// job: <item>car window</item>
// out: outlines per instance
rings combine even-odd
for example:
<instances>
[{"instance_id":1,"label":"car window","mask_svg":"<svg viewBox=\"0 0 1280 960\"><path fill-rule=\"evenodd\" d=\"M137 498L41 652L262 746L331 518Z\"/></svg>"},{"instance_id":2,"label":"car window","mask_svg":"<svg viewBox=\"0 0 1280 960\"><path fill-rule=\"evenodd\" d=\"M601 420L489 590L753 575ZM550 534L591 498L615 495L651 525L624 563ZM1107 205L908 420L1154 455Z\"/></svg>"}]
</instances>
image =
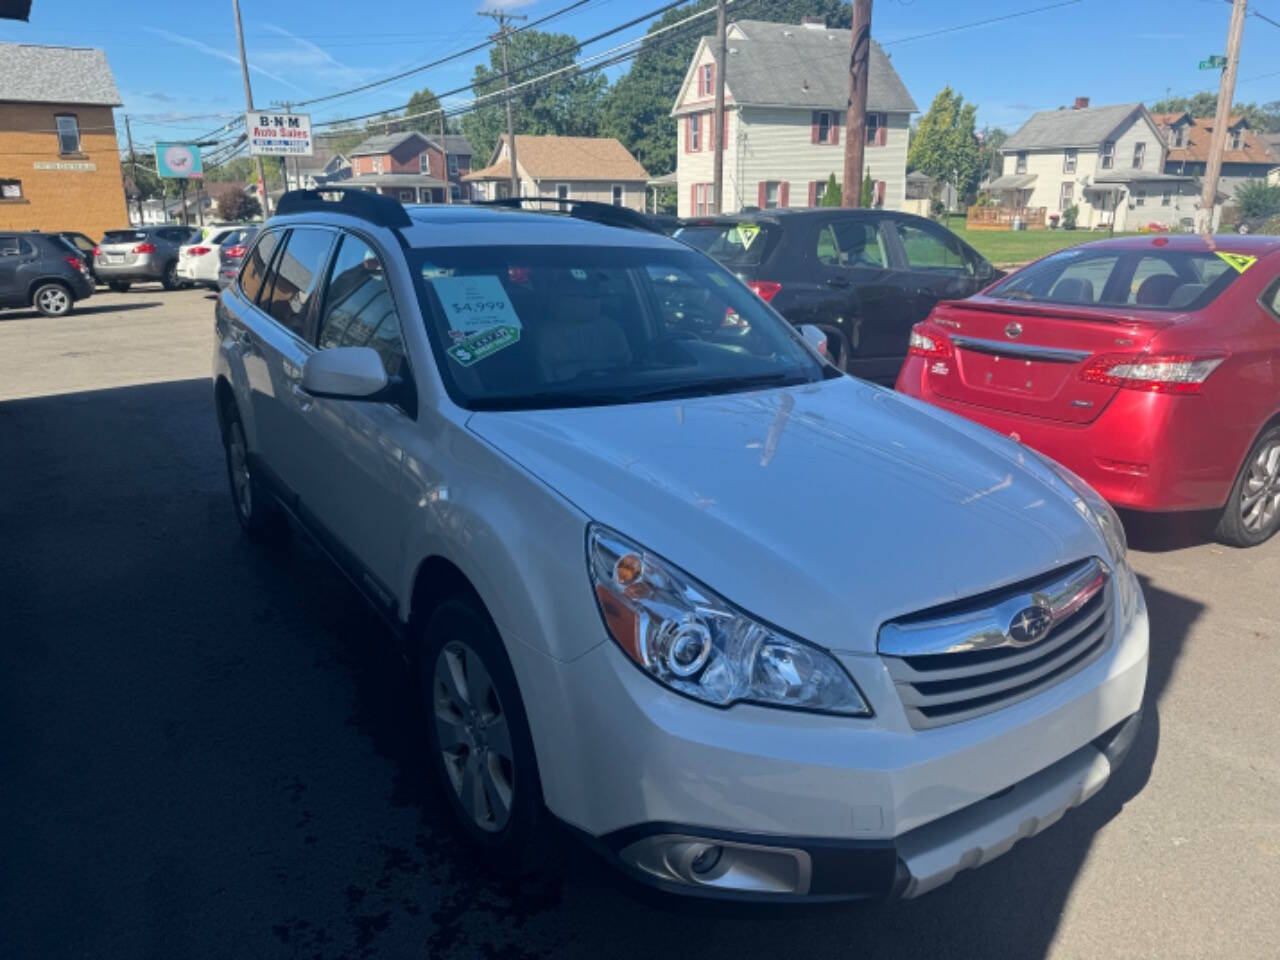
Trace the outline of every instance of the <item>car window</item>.
<instances>
[{"instance_id":1,"label":"car window","mask_svg":"<svg viewBox=\"0 0 1280 960\"><path fill-rule=\"evenodd\" d=\"M329 230L311 228L294 228L289 234L285 248L276 258L270 283L270 297L265 309L272 318L298 336L306 336L307 306L315 289L334 236Z\"/></svg>"},{"instance_id":2,"label":"car window","mask_svg":"<svg viewBox=\"0 0 1280 960\"><path fill-rule=\"evenodd\" d=\"M727 224L717 223L688 225L676 230L673 236L733 268L760 265L766 249L779 228L755 223L744 222Z\"/></svg>"},{"instance_id":3,"label":"car window","mask_svg":"<svg viewBox=\"0 0 1280 960\"><path fill-rule=\"evenodd\" d=\"M410 259L433 352L451 397L470 409L516 409L635 403L662 398L710 395L770 386L813 382L839 373L824 365L791 327L724 267L683 245L656 247L541 245L439 247L412 251Z\"/></svg>"},{"instance_id":4,"label":"car window","mask_svg":"<svg viewBox=\"0 0 1280 960\"><path fill-rule=\"evenodd\" d=\"M947 233L908 223L898 223L897 227L909 268L915 270L973 272L973 265L965 255L957 239Z\"/></svg>"},{"instance_id":5,"label":"car window","mask_svg":"<svg viewBox=\"0 0 1280 960\"><path fill-rule=\"evenodd\" d=\"M220 245L235 234L236 230L224 229L216 232L209 238L208 242L214 245Z\"/></svg>"},{"instance_id":6,"label":"car window","mask_svg":"<svg viewBox=\"0 0 1280 960\"><path fill-rule=\"evenodd\" d=\"M369 346L378 352L389 375L401 374L405 356L400 331L400 321L390 294L383 264L369 245L356 237L345 234L335 257L323 303L322 315L318 336L318 346L322 349L349 346Z\"/></svg>"},{"instance_id":7,"label":"car window","mask_svg":"<svg viewBox=\"0 0 1280 960\"><path fill-rule=\"evenodd\" d=\"M1280 320L1280 278L1278 278L1263 295L1260 299L1261 303L1272 315L1275 319Z\"/></svg>"},{"instance_id":8,"label":"car window","mask_svg":"<svg viewBox=\"0 0 1280 960\"><path fill-rule=\"evenodd\" d=\"M1131 279L1128 292L1127 302L1133 304L1163 304L1167 302L1171 294L1182 282L1177 272L1166 258L1152 256L1144 256L1138 261Z\"/></svg>"},{"instance_id":9,"label":"car window","mask_svg":"<svg viewBox=\"0 0 1280 960\"><path fill-rule=\"evenodd\" d=\"M279 240L279 233L274 230L263 235L248 258L240 277L240 284L243 294L252 302L257 302L262 291L267 270Z\"/></svg>"},{"instance_id":10,"label":"car window","mask_svg":"<svg viewBox=\"0 0 1280 960\"><path fill-rule=\"evenodd\" d=\"M846 217L834 219L822 225L817 236L816 253L818 261L826 266L851 267L863 266L883 268L888 261L881 224L867 219Z\"/></svg>"},{"instance_id":11,"label":"car window","mask_svg":"<svg viewBox=\"0 0 1280 960\"><path fill-rule=\"evenodd\" d=\"M20 254L22 249L20 239L13 236L0 236L0 256L16 256Z\"/></svg>"}]
</instances>

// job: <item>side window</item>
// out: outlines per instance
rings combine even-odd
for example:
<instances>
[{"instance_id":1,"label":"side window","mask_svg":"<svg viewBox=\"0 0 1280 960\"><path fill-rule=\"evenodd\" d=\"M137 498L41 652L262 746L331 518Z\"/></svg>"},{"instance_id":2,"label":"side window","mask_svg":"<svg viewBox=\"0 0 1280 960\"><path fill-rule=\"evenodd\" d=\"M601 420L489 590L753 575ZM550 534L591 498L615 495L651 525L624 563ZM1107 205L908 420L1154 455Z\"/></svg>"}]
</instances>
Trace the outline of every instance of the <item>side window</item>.
<instances>
[{"instance_id":1,"label":"side window","mask_svg":"<svg viewBox=\"0 0 1280 960\"><path fill-rule=\"evenodd\" d=\"M883 268L887 262L886 252L880 224L876 221L860 218L838 218L824 224L819 231L816 250L818 261L826 266Z\"/></svg>"},{"instance_id":2,"label":"side window","mask_svg":"<svg viewBox=\"0 0 1280 960\"><path fill-rule=\"evenodd\" d=\"M1269 311L1274 319L1280 322L1280 277L1264 293L1260 299L1261 304Z\"/></svg>"},{"instance_id":3,"label":"side window","mask_svg":"<svg viewBox=\"0 0 1280 960\"><path fill-rule=\"evenodd\" d=\"M295 228L289 234L285 248L276 259L272 272L271 293L264 309L273 319L300 337L306 337L307 308L312 294L318 286L320 275L333 239L332 233L327 230L312 228Z\"/></svg>"},{"instance_id":4,"label":"side window","mask_svg":"<svg viewBox=\"0 0 1280 960\"><path fill-rule=\"evenodd\" d=\"M389 375L400 374L404 360L400 323L388 286L383 264L372 249L357 237L345 235L334 261L325 295L317 345L322 349L350 346L369 346L378 352Z\"/></svg>"},{"instance_id":5,"label":"side window","mask_svg":"<svg viewBox=\"0 0 1280 960\"><path fill-rule=\"evenodd\" d=\"M898 229L909 268L915 270L973 272L973 265L964 254L958 241L949 234L906 223L898 223Z\"/></svg>"},{"instance_id":6,"label":"side window","mask_svg":"<svg viewBox=\"0 0 1280 960\"><path fill-rule=\"evenodd\" d=\"M19 238L12 236L0 236L0 257L17 256L21 253L21 246Z\"/></svg>"},{"instance_id":7,"label":"side window","mask_svg":"<svg viewBox=\"0 0 1280 960\"><path fill-rule=\"evenodd\" d=\"M256 302L263 287L267 269L280 237L278 232L272 231L264 234L254 248L246 262L240 277L240 284L243 294L252 302Z\"/></svg>"}]
</instances>

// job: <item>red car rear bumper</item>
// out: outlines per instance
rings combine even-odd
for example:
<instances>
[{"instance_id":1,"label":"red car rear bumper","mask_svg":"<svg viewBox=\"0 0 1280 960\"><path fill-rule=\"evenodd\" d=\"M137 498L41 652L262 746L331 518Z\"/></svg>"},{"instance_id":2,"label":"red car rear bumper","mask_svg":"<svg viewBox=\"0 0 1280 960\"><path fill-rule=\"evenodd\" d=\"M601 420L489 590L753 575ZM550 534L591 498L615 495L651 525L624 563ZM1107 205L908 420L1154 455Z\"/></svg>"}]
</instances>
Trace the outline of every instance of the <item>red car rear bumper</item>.
<instances>
[{"instance_id":1,"label":"red car rear bumper","mask_svg":"<svg viewBox=\"0 0 1280 960\"><path fill-rule=\"evenodd\" d=\"M1224 423L1207 396L1180 396L1121 389L1091 424L1069 424L1003 412L940 397L930 386L926 360L909 356L897 381L897 390L1016 438L1073 470L1114 505L1143 511L1178 511L1222 508L1257 427Z\"/></svg>"}]
</instances>

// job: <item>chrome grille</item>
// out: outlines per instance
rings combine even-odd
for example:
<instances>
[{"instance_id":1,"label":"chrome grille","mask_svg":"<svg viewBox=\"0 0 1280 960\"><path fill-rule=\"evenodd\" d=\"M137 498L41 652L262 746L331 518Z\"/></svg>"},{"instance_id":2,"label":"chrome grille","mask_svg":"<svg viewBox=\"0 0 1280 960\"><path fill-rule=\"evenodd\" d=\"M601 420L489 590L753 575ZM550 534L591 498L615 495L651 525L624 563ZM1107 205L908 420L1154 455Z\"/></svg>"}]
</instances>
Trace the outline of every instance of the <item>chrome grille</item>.
<instances>
[{"instance_id":1,"label":"chrome grille","mask_svg":"<svg viewBox=\"0 0 1280 960\"><path fill-rule=\"evenodd\" d=\"M891 621L880 629L878 645L913 728L924 729L971 719L1025 699L1085 668L1109 646L1112 634L1112 595L1110 571L1100 560L1093 558L1014 586ZM1037 618L1043 618L1042 635L1031 636L1026 624L1036 625Z\"/></svg>"}]
</instances>

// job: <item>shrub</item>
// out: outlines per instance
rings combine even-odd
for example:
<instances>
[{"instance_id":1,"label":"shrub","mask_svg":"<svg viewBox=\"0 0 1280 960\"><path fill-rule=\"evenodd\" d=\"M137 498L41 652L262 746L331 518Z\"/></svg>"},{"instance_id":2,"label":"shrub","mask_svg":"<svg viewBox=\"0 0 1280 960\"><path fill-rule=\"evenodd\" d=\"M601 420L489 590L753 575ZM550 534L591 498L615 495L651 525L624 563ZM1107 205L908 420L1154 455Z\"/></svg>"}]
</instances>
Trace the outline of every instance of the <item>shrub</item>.
<instances>
[{"instance_id":1,"label":"shrub","mask_svg":"<svg viewBox=\"0 0 1280 960\"><path fill-rule=\"evenodd\" d=\"M1249 180L1239 186L1235 193L1235 205L1239 212L1240 219L1247 220L1270 217L1280 213L1280 184L1273 185L1261 180Z\"/></svg>"},{"instance_id":2,"label":"shrub","mask_svg":"<svg viewBox=\"0 0 1280 960\"><path fill-rule=\"evenodd\" d=\"M820 205L824 207L841 207L843 202L842 193L842 189L833 171L830 175L825 187L821 203Z\"/></svg>"},{"instance_id":3,"label":"shrub","mask_svg":"<svg viewBox=\"0 0 1280 960\"><path fill-rule=\"evenodd\" d=\"M1073 204L1064 211L1062 217L1062 228L1066 230L1073 230L1076 228L1079 211L1078 206Z\"/></svg>"}]
</instances>

